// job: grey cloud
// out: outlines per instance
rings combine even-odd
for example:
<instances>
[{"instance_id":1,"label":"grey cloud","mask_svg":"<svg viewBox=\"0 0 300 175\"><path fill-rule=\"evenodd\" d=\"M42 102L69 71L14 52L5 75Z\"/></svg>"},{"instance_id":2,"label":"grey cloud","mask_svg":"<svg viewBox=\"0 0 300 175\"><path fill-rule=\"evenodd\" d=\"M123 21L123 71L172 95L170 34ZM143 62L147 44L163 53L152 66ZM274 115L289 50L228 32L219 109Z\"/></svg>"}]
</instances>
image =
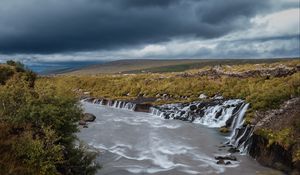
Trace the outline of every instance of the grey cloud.
<instances>
[{"instance_id":1,"label":"grey cloud","mask_svg":"<svg viewBox=\"0 0 300 175\"><path fill-rule=\"evenodd\" d=\"M244 0L226 0L226 2L214 0L108 0L46 0L42 1L38 0L2 0L0 3L0 53L7 54L25 53L30 54L41 53L39 54L68 53L82 51L105 50L110 50L122 48L129 48L154 43L165 42L175 38L186 37L195 37L204 39L217 38L236 30L244 28L251 24L246 22L258 12L266 10L270 5L268 0L254 0L250 1Z\"/></svg>"},{"instance_id":2,"label":"grey cloud","mask_svg":"<svg viewBox=\"0 0 300 175\"><path fill-rule=\"evenodd\" d=\"M248 18L252 16L258 12L259 11L264 10L270 5L268 0L250 0L252 1L244 0L226 0L226 2L222 3L218 0L209 0L211 1L206 1L200 4L197 10L198 16L201 20L203 22L216 25L221 23L225 23L230 24L233 20L237 20L240 18Z\"/></svg>"}]
</instances>

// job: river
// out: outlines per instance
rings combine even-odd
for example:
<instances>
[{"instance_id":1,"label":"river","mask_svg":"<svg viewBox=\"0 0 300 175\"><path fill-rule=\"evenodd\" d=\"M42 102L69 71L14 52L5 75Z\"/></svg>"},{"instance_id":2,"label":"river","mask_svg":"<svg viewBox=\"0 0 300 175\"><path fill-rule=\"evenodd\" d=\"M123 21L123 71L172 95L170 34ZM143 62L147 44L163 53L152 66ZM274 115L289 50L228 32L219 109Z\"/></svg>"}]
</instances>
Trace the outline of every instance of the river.
<instances>
[{"instance_id":1,"label":"river","mask_svg":"<svg viewBox=\"0 0 300 175\"><path fill-rule=\"evenodd\" d=\"M281 174L271 169L259 165L255 160L250 157L245 155L235 154L238 160L237 162L231 161L232 165L220 165L216 164L215 156L228 154L227 149L219 146L226 141L226 137L220 134L217 129L214 129L198 124L176 120L167 120L147 113L135 112L128 110L120 109L84 102L82 104L85 112L93 113L97 117L96 121L89 124L87 128L83 128L78 134L78 138L101 152L97 158L103 168L97 173L100 175L130 175L134 174L143 175L179 175L202 174L226 174L231 175L250 174Z\"/></svg>"}]
</instances>

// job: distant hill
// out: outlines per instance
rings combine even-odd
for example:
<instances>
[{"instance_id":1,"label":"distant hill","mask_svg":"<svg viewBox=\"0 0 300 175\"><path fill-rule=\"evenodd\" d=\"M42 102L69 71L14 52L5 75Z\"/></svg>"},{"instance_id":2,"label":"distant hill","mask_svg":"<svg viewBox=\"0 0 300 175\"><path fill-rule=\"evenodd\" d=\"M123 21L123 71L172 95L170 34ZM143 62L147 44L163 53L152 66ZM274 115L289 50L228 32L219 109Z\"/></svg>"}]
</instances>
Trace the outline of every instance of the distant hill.
<instances>
[{"instance_id":1,"label":"distant hill","mask_svg":"<svg viewBox=\"0 0 300 175\"><path fill-rule=\"evenodd\" d=\"M149 60L139 59L123 60L113 61L101 64L97 64L74 70L63 72L63 74L82 75L105 74L128 73L138 73L151 72L155 73L164 72L178 72L187 70L192 69L206 67L204 66L222 65L226 64L227 65L246 64L249 63L253 64L258 63L271 63L284 60L290 60L286 58L285 59L281 58L282 59L188 59L166 60Z\"/></svg>"}]
</instances>

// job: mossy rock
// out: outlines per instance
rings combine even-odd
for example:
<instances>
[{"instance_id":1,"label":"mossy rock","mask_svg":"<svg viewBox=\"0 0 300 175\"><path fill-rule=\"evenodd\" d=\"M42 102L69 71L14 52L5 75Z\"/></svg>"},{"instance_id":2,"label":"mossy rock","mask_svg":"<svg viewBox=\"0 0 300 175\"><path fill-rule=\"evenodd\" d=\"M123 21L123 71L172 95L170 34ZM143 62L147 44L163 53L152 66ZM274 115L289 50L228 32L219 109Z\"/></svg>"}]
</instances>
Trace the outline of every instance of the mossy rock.
<instances>
[{"instance_id":1,"label":"mossy rock","mask_svg":"<svg viewBox=\"0 0 300 175\"><path fill-rule=\"evenodd\" d=\"M230 129L226 127L221 127L220 129L219 127L219 132L223 133L227 133L230 132Z\"/></svg>"}]
</instances>

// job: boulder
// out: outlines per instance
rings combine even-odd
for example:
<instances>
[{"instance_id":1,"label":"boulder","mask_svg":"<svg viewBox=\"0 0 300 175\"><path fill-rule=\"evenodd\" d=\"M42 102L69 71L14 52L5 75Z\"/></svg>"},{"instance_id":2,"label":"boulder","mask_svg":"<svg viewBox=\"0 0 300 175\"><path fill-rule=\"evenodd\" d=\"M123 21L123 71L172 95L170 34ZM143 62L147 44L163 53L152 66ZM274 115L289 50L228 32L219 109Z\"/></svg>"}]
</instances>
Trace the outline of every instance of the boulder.
<instances>
[{"instance_id":1,"label":"boulder","mask_svg":"<svg viewBox=\"0 0 300 175\"><path fill-rule=\"evenodd\" d=\"M162 96L163 98L167 98L168 94L163 94Z\"/></svg>"},{"instance_id":2,"label":"boulder","mask_svg":"<svg viewBox=\"0 0 300 175\"><path fill-rule=\"evenodd\" d=\"M231 148L230 149L229 147L228 152L233 153L240 152L237 148L233 147Z\"/></svg>"},{"instance_id":3,"label":"boulder","mask_svg":"<svg viewBox=\"0 0 300 175\"><path fill-rule=\"evenodd\" d=\"M229 161L226 161L226 162L223 160L219 160L218 159L217 164L226 165L230 165L233 164Z\"/></svg>"},{"instance_id":4,"label":"boulder","mask_svg":"<svg viewBox=\"0 0 300 175\"><path fill-rule=\"evenodd\" d=\"M150 107L152 107L152 105L150 104L136 104L136 106L134 110L134 111L139 112L149 112L150 111Z\"/></svg>"},{"instance_id":5,"label":"boulder","mask_svg":"<svg viewBox=\"0 0 300 175\"><path fill-rule=\"evenodd\" d=\"M226 165L228 165L233 164L229 161L226 161L225 164Z\"/></svg>"},{"instance_id":6,"label":"boulder","mask_svg":"<svg viewBox=\"0 0 300 175\"><path fill-rule=\"evenodd\" d=\"M82 126L86 125L86 122L82 120L80 120L79 123L79 125L83 125Z\"/></svg>"},{"instance_id":7,"label":"boulder","mask_svg":"<svg viewBox=\"0 0 300 175\"><path fill-rule=\"evenodd\" d=\"M198 98L201 99L206 99L208 97L204 94L200 94Z\"/></svg>"},{"instance_id":8,"label":"boulder","mask_svg":"<svg viewBox=\"0 0 300 175\"><path fill-rule=\"evenodd\" d=\"M216 156L215 159L218 160L226 160L237 161L237 158L235 156L231 155L225 155L223 156Z\"/></svg>"},{"instance_id":9,"label":"boulder","mask_svg":"<svg viewBox=\"0 0 300 175\"><path fill-rule=\"evenodd\" d=\"M189 107L191 111L193 111L197 109L197 106L196 105L192 105Z\"/></svg>"},{"instance_id":10,"label":"boulder","mask_svg":"<svg viewBox=\"0 0 300 175\"><path fill-rule=\"evenodd\" d=\"M84 113L82 120L85 122L91 122L95 121L96 117L96 116L90 113Z\"/></svg>"},{"instance_id":11,"label":"boulder","mask_svg":"<svg viewBox=\"0 0 300 175\"><path fill-rule=\"evenodd\" d=\"M225 164L225 161L223 160L219 160L218 159L217 164Z\"/></svg>"},{"instance_id":12,"label":"boulder","mask_svg":"<svg viewBox=\"0 0 300 175\"><path fill-rule=\"evenodd\" d=\"M230 129L226 127L220 127L219 130L219 132L223 133L227 133L230 132Z\"/></svg>"},{"instance_id":13,"label":"boulder","mask_svg":"<svg viewBox=\"0 0 300 175\"><path fill-rule=\"evenodd\" d=\"M87 92L87 91L82 94L86 95L90 95L90 92Z\"/></svg>"},{"instance_id":14,"label":"boulder","mask_svg":"<svg viewBox=\"0 0 300 175\"><path fill-rule=\"evenodd\" d=\"M212 98L216 100L220 100L224 99L224 97L217 95L216 95Z\"/></svg>"}]
</instances>

